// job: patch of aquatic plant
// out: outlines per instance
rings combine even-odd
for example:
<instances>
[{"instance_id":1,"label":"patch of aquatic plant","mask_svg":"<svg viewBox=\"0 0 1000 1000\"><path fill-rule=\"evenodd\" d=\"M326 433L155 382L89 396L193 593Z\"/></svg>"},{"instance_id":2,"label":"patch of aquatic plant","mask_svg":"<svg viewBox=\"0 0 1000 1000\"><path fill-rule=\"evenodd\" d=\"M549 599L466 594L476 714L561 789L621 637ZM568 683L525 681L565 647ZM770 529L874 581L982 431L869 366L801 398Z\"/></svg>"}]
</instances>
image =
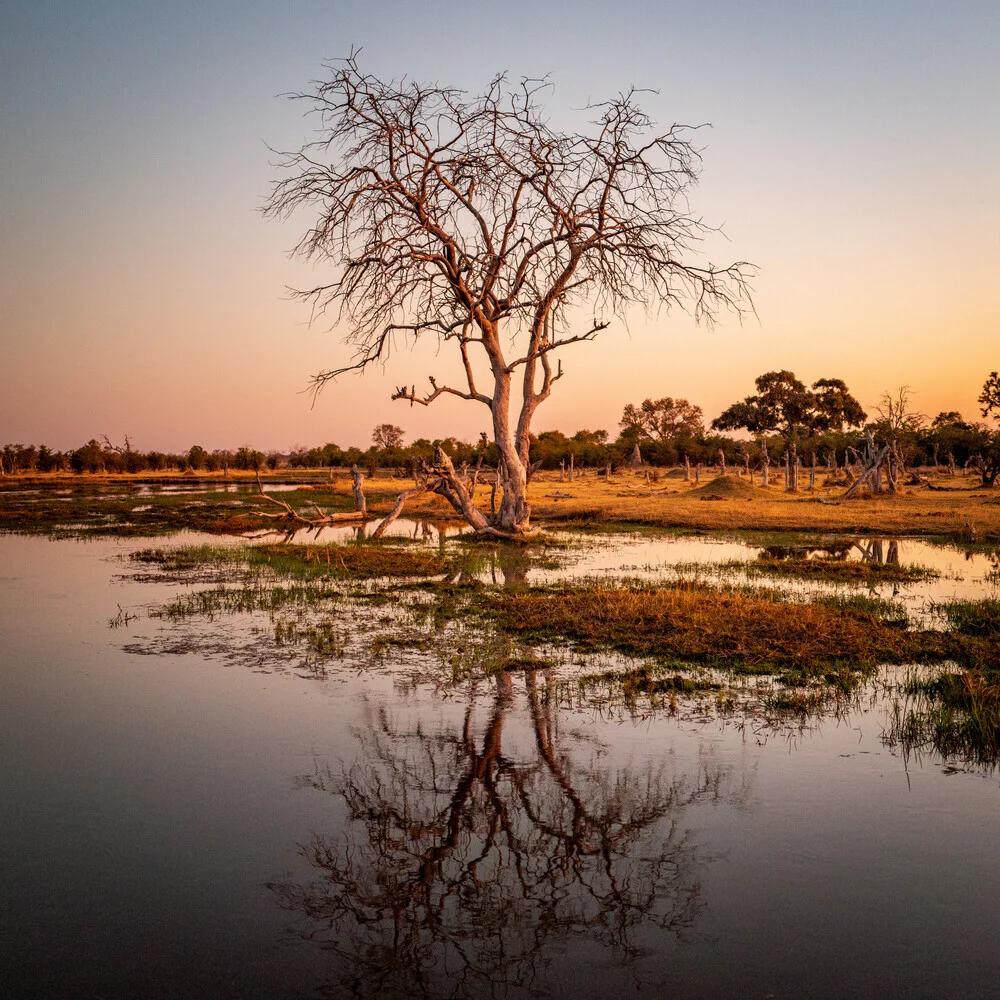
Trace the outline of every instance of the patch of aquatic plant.
<instances>
[{"instance_id":1,"label":"patch of aquatic plant","mask_svg":"<svg viewBox=\"0 0 1000 1000\"><path fill-rule=\"evenodd\" d=\"M210 490L194 493L149 493L138 496L132 484L114 485L76 485L68 490L40 490L39 494L26 497L0 493L0 529L35 534L51 534L57 537L79 537L112 535L124 537L151 537L182 529L196 530L219 534L239 534L260 527L261 520L252 514L259 506L252 494Z\"/></svg>"},{"instance_id":2,"label":"patch of aquatic plant","mask_svg":"<svg viewBox=\"0 0 1000 1000\"><path fill-rule=\"evenodd\" d=\"M732 591L715 590L699 584L660 587L593 587L565 589L545 589L509 596L490 611L502 630L538 643L564 639L581 651L612 649L628 655L667 658L743 672L778 673L793 668L811 677L843 670L868 673L881 663L938 662L953 658L977 663L986 651L983 641L950 633L906 631L871 616L868 611L816 602L793 604Z\"/></svg>"},{"instance_id":3,"label":"patch of aquatic plant","mask_svg":"<svg viewBox=\"0 0 1000 1000\"><path fill-rule=\"evenodd\" d=\"M290 606L305 606L335 600L342 596L338 590L330 585L317 582L299 582L282 586L262 581L238 586L219 586L182 595L161 607L150 612L150 617L177 618L200 616L209 617L224 613L229 614L259 612L274 612Z\"/></svg>"},{"instance_id":4,"label":"patch of aquatic plant","mask_svg":"<svg viewBox=\"0 0 1000 1000\"><path fill-rule=\"evenodd\" d=\"M762 708L769 712L807 716L818 715L826 710L831 696L829 690L822 687L794 687L775 691L761 695Z\"/></svg>"},{"instance_id":5,"label":"patch of aquatic plant","mask_svg":"<svg viewBox=\"0 0 1000 1000\"><path fill-rule=\"evenodd\" d=\"M311 545L280 543L240 546L201 546L170 549L147 549L134 553L131 558L140 563L155 564L171 571L182 571L200 567L241 565L250 569L265 569L275 577L304 580L332 577L361 579L403 577L427 577L445 573L452 566L448 559L436 553L422 550L411 551L390 545L366 542L359 544L335 544Z\"/></svg>"},{"instance_id":6,"label":"patch of aquatic plant","mask_svg":"<svg viewBox=\"0 0 1000 1000\"><path fill-rule=\"evenodd\" d=\"M931 612L941 615L955 631L968 635L996 637L1000 636L1000 599L989 598L980 600L961 600L931 603Z\"/></svg>"},{"instance_id":7,"label":"patch of aquatic plant","mask_svg":"<svg viewBox=\"0 0 1000 1000\"><path fill-rule=\"evenodd\" d=\"M962 671L942 671L929 678L911 678L904 687L905 695L894 702L889 726L882 739L890 746L898 746L906 753L935 752L946 759L955 759L993 768L1000 764L1000 665L986 668Z\"/></svg>"},{"instance_id":8,"label":"patch of aquatic plant","mask_svg":"<svg viewBox=\"0 0 1000 1000\"><path fill-rule=\"evenodd\" d=\"M626 706L633 707L640 698L647 699L652 707L660 707L665 699L669 708L676 710L676 695L691 695L701 692L717 692L723 688L722 683L705 672L678 672L677 667L664 664L644 664L632 669L607 670L583 675L578 679L578 687L581 692L587 692L595 688L600 689L607 695L621 698Z\"/></svg>"},{"instance_id":9,"label":"patch of aquatic plant","mask_svg":"<svg viewBox=\"0 0 1000 1000\"><path fill-rule=\"evenodd\" d=\"M939 573L932 569L919 566L905 566L898 563L882 563L824 557L814 558L797 557L777 558L764 553L758 559L746 562L732 561L720 565L720 570L743 571L750 575L785 577L831 583L915 583L939 577Z\"/></svg>"},{"instance_id":10,"label":"patch of aquatic plant","mask_svg":"<svg viewBox=\"0 0 1000 1000\"><path fill-rule=\"evenodd\" d=\"M274 640L278 646L303 647L307 652L323 657L343 658L348 642L348 633L330 618L313 623L290 619L279 619L274 622Z\"/></svg>"},{"instance_id":11,"label":"patch of aquatic plant","mask_svg":"<svg viewBox=\"0 0 1000 1000\"><path fill-rule=\"evenodd\" d=\"M210 565L214 567L229 566L243 561L243 553L237 548L221 546L203 545L171 548L148 548L136 551L128 555L131 561L147 566L155 566L166 572L183 572Z\"/></svg>"},{"instance_id":12,"label":"patch of aquatic plant","mask_svg":"<svg viewBox=\"0 0 1000 1000\"><path fill-rule=\"evenodd\" d=\"M908 628L910 623L908 613L904 605L900 602L863 594L848 594L819 595L814 598L814 603L823 604L840 611L848 613L860 618L865 618L898 628Z\"/></svg>"}]
</instances>

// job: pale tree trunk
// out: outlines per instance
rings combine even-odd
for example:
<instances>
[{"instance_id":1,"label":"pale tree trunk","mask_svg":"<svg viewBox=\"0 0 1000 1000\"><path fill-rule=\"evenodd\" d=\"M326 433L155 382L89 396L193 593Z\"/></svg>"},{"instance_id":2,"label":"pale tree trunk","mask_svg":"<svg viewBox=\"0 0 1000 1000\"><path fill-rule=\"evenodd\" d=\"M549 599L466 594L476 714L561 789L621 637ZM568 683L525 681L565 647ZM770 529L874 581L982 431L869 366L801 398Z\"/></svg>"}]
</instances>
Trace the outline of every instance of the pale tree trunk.
<instances>
[{"instance_id":1,"label":"pale tree trunk","mask_svg":"<svg viewBox=\"0 0 1000 1000\"><path fill-rule=\"evenodd\" d=\"M762 487L767 488L769 484L769 454L765 438L761 440L760 444L762 455Z\"/></svg>"},{"instance_id":2,"label":"pale tree trunk","mask_svg":"<svg viewBox=\"0 0 1000 1000\"><path fill-rule=\"evenodd\" d=\"M363 488L363 483L364 477L357 465L351 467L352 489L355 501L355 507L357 512L363 514L367 514L367 508L366 499Z\"/></svg>"}]
</instances>

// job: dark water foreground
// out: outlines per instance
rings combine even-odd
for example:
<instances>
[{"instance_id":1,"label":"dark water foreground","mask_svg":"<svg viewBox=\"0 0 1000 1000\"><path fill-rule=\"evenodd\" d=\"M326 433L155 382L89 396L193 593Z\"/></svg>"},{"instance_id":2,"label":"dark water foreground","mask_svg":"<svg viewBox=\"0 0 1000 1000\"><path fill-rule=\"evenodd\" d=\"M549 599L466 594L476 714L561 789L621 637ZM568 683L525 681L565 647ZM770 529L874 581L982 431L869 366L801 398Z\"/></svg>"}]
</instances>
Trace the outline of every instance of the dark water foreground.
<instances>
[{"instance_id":1,"label":"dark water foreground","mask_svg":"<svg viewBox=\"0 0 1000 1000\"><path fill-rule=\"evenodd\" d=\"M176 586L121 580L113 555L139 546L0 537L0 906L0 993L5 997L165 998L361 996L498 997L994 997L1000 994L1000 780L997 775L899 756L882 744L891 701L878 684L846 716L781 730L757 720L599 716L548 697L543 676L529 671L444 688L380 663L347 662L323 681L271 669L266 653L254 665L226 666L195 652L136 657L121 648L160 626L146 619L109 629L117 610L169 598ZM230 621L209 624L224 645Z\"/></svg>"}]
</instances>

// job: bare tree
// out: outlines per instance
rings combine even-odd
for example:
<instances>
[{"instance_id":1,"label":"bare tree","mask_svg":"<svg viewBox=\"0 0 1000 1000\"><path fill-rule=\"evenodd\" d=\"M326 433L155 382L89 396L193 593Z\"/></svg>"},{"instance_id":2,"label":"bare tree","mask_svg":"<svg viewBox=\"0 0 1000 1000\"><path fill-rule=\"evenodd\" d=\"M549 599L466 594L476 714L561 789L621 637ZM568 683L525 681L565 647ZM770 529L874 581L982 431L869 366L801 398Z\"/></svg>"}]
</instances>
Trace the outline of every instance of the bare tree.
<instances>
[{"instance_id":1,"label":"bare tree","mask_svg":"<svg viewBox=\"0 0 1000 1000\"><path fill-rule=\"evenodd\" d=\"M540 996L546 992L546 965L569 939L587 939L590 951L608 950L629 979L643 954L637 939L655 930L679 935L692 925L700 907L699 849L681 824L686 812L700 803L742 800L745 790L731 772L706 755L693 772L671 774L664 766L640 770L610 767L593 736L563 731L558 711L531 670L523 679L533 747L504 739L507 717L516 713L517 686L509 671L495 677L486 715L470 696L460 728L436 730L425 722L407 729L380 707L356 733L363 751L358 763L340 773L320 767L300 783L338 796L347 808L349 821L338 836L316 836L301 851L314 870L307 882L275 881L269 887L287 908L304 918L299 932L333 951L344 994L368 997Z\"/></svg>"},{"instance_id":2,"label":"bare tree","mask_svg":"<svg viewBox=\"0 0 1000 1000\"><path fill-rule=\"evenodd\" d=\"M463 364L464 383L452 387L430 378L429 392L399 386L392 398L426 406L447 393L488 407L499 458L497 475L503 496L494 514L486 515L473 505L468 484L439 449L432 464L435 487L479 532L508 537L523 535L531 528L527 490L531 419L564 373L556 352L594 337L633 304L654 308L688 305L696 318L710 323L722 307L740 312L750 306L747 283L751 268L742 262L723 267L691 263L692 253L710 229L688 209L687 194L697 178L701 160L683 125L657 133L631 90L590 108L594 120L586 133L570 134L554 130L539 104L548 82L526 79L516 84L498 75L481 95L410 81L387 81L362 73L354 56L327 66L329 77L297 96L317 118L317 136L297 151L283 154L283 178L276 182L264 209L266 216L285 218L301 207L316 213L315 221L292 250L293 256L334 265L331 281L298 292L320 315L329 309L355 351L353 362L313 376L316 390L339 375L385 361L400 338L434 336L451 345ZM511 398L514 379L520 379L520 401Z\"/></svg>"}]
</instances>

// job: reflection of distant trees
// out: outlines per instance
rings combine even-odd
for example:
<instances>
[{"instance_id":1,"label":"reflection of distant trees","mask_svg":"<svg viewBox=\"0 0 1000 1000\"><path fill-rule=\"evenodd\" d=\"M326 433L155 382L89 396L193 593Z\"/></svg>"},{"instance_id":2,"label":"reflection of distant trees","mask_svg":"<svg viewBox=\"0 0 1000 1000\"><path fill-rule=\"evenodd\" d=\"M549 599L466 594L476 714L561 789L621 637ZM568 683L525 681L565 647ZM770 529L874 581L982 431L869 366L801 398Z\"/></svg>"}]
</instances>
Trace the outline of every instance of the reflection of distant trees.
<instances>
[{"instance_id":1,"label":"reflection of distant trees","mask_svg":"<svg viewBox=\"0 0 1000 1000\"><path fill-rule=\"evenodd\" d=\"M855 549L858 553L862 562L878 564L899 564L898 540L873 538L871 539L847 540L819 545L771 545L763 548L760 555L762 559L775 559L779 560L821 558L845 561Z\"/></svg>"},{"instance_id":2,"label":"reflection of distant trees","mask_svg":"<svg viewBox=\"0 0 1000 1000\"><path fill-rule=\"evenodd\" d=\"M532 672L524 677L532 749L517 760L502 739L516 693L510 674L497 678L484 717L470 698L460 729L435 731L397 726L383 709L358 736L363 750L359 762L341 775L326 770L303 780L343 798L351 820L340 837L316 836L302 851L318 875L308 883L282 882L271 885L285 906L305 918L303 933L329 946L339 959L336 991L361 996L499 996L542 993L548 949L578 938L613 950L623 965L636 950L635 932L643 927L678 932L691 924L698 908L695 849L677 821L685 806L722 795L723 772L703 761L692 775L668 777L662 768L641 771L607 764L602 746L580 734L560 732L559 717Z\"/></svg>"}]
</instances>

